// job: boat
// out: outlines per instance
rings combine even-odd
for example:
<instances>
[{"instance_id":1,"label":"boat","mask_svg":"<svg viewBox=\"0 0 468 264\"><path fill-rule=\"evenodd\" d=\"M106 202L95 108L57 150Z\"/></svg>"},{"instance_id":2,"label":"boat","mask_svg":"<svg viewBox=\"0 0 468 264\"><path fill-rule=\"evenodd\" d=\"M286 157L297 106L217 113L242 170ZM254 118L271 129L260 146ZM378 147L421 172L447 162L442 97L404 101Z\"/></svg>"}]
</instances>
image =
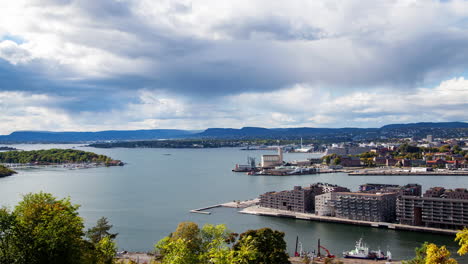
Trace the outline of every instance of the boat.
<instances>
[{"instance_id":1,"label":"boat","mask_svg":"<svg viewBox=\"0 0 468 264\"><path fill-rule=\"evenodd\" d=\"M355 248L354 250L348 251L343 252L343 257L345 258L362 259L383 260L391 260L391 252L389 251L388 250L386 256L380 249L376 251L369 250L369 248L363 242L361 237L356 243Z\"/></svg>"}]
</instances>

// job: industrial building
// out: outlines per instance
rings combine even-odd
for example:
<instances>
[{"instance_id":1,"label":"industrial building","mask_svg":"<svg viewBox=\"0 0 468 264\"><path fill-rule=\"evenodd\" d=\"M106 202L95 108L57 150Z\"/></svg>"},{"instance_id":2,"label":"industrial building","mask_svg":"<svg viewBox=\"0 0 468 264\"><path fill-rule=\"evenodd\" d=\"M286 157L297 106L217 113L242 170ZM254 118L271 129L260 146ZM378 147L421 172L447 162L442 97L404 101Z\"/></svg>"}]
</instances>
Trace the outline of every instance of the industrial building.
<instances>
[{"instance_id":1,"label":"industrial building","mask_svg":"<svg viewBox=\"0 0 468 264\"><path fill-rule=\"evenodd\" d=\"M261 167L266 168L271 168L277 166L279 166L283 164L283 151L281 147L278 147L278 151L276 155L262 155L261 158Z\"/></svg>"},{"instance_id":2,"label":"industrial building","mask_svg":"<svg viewBox=\"0 0 468 264\"><path fill-rule=\"evenodd\" d=\"M423 197L405 196L400 196L397 201L397 221L402 224L430 227L452 229L461 229L464 227L468 226L468 190L460 188L453 190L447 190L442 187L435 187L426 191Z\"/></svg>"}]
</instances>

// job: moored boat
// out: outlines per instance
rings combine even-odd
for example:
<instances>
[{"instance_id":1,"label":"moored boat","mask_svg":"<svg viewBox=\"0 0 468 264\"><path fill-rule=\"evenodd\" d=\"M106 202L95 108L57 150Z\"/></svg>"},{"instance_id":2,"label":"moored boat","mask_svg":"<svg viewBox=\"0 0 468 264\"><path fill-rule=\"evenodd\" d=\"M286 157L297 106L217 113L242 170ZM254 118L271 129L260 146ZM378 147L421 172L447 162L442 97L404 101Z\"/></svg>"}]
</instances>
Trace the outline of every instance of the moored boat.
<instances>
[{"instance_id":1,"label":"moored boat","mask_svg":"<svg viewBox=\"0 0 468 264\"><path fill-rule=\"evenodd\" d=\"M343 257L345 258L362 259L385 260L391 260L391 252L389 251L388 250L386 256L380 249L376 251L370 250L363 242L361 237L356 243L355 248L354 250L348 251L343 252Z\"/></svg>"}]
</instances>

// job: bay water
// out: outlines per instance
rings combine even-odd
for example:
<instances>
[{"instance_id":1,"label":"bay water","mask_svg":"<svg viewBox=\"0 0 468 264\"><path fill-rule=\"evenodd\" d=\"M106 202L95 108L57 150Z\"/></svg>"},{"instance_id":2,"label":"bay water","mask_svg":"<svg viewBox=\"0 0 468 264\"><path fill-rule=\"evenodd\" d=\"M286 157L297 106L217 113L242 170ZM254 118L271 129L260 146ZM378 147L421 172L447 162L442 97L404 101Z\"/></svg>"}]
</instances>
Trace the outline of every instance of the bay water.
<instances>
[{"instance_id":1,"label":"bay water","mask_svg":"<svg viewBox=\"0 0 468 264\"><path fill-rule=\"evenodd\" d=\"M391 250L394 259L407 259L414 256L414 248L426 241L446 245L455 254L457 247L453 236L439 235L406 231L399 231L357 226L261 216L246 215L238 213L238 209L218 208L211 210L212 215L190 214L189 210L235 200L243 200L255 198L268 191L278 191L291 189L298 185L305 186L318 182L324 182L341 185L356 191L360 184L369 183L386 183L397 184L418 183L423 186L423 191L434 186L442 186L448 188L468 187L468 177L460 176L349 176L344 173L286 176L250 176L243 173L230 172L236 163L246 163L248 155L254 157L259 161L262 154L269 154L271 151L243 151L237 148L199 149L157 149L143 148L127 149L123 148L101 149L75 145L41 144L22 144L12 146L22 150L60 148L74 148L106 155L123 161L127 164L122 167L109 167L71 170L60 168L21 169L16 175L0 179L0 205L12 207L20 201L23 194L42 191L51 193L58 197L70 197L73 203L82 205L79 210L87 227L92 226L102 216L107 217L114 226L113 231L119 233L117 240L119 249L131 251L151 251L155 243L174 230L179 222L192 221L202 225L207 223L216 224L224 224L233 231L240 233L250 229L268 227L285 232L289 254L293 254L297 235L306 250L316 249L318 240L335 255L341 255L341 251L353 249L355 241L362 237L372 249ZM318 157L314 154L300 153L285 153L285 160L303 160L308 157Z\"/></svg>"}]
</instances>

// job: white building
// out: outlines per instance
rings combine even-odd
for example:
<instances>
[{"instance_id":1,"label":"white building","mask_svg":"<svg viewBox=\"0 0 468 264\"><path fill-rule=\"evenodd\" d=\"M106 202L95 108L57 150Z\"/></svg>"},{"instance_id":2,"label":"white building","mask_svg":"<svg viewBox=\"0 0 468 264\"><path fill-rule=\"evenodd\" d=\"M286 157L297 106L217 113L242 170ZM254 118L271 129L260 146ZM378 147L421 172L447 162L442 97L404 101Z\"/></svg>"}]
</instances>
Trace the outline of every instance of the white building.
<instances>
[{"instance_id":1,"label":"white building","mask_svg":"<svg viewBox=\"0 0 468 264\"><path fill-rule=\"evenodd\" d=\"M433 136L432 135L427 135L426 140L426 141L430 143L433 142Z\"/></svg>"},{"instance_id":2,"label":"white building","mask_svg":"<svg viewBox=\"0 0 468 264\"><path fill-rule=\"evenodd\" d=\"M337 192L328 192L323 194L315 196L315 214L321 216L333 216L335 215L334 208L332 205L332 201L336 199Z\"/></svg>"}]
</instances>

